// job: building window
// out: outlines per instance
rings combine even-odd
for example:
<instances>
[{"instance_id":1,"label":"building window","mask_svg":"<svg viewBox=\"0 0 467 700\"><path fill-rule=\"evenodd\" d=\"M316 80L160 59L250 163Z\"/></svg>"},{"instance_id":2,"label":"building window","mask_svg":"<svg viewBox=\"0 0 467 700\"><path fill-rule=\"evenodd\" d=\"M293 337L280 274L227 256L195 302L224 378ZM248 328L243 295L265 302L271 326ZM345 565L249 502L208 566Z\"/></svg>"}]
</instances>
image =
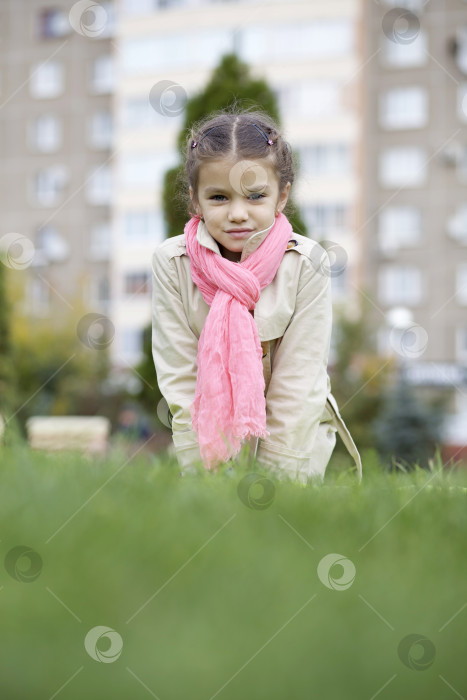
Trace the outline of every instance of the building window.
<instances>
[{"instance_id":1,"label":"building window","mask_svg":"<svg viewBox=\"0 0 467 700\"><path fill-rule=\"evenodd\" d=\"M124 14L131 16L136 15L149 14L153 12L156 8L157 4L156 0L121 0L122 4L121 8Z\"/></svg>"},{"instance_id":2,"label":"building window","mask_svg":"<svg viewBox=\"0 0 467 700\"><path fill-rule=\"evenodd\" d=\"M114 2L105 2L101 0L99 3L88 0L80 0L74 3L69 13L69 22L77 34L91 38L92 40L111 37L115 34L115 13Z\"/></svg>"},{"instance_id":3,"label":"building window","mask_svg":"<svg viewBox=\"0 0 467 700\"><path fill-rule=\"evenodd\" d=\"M41 115L33 120L30 124L29 136L30 144L33 149L43 153L49 153L56 152L60 147L62 143L62 126L60 118L55 115Z\"/></svg>"},{"instance_id":4,"label":"building window","mask_svg":"<svg viewBox=\"0 0 467 700\"><path fill-rule=\"evenodd\" d=\"M459 153L460 156L456 164L456 174L458 178L461 182L467 182L467 146L462 146Z\"/></svg>"},{"instance_id":5,"label":"building window","mask_svg":"<svg viewBox=\"0 0 467 700\"><path fill-rule=\"evenodd\" d=\"M137 98L128 98L124 101L122 110L123 114L123 123L126 128L135 128L147 126L152 126L158 121L158 114L152 107L147 97L143 98Z\"/></svg>"},{"instance_id":6,"label":"building window","mask_svg":"<svg viewBox=\"0 0 467 700\"><path fill-rule=\"evenodd\" d=\"M378 294L380 302L387 305L402 304L415 305L421 302L422 296L422 279L421 272L418 268L408 265L386 265L380 267L378 279Z\"/></svg>"},{"instance_id":7,"label":"building window","mask_svg":"<svg viewBox=\"0 0 467 700\"><path fill-rule=\"evenodd\" d=\"M184 114L183 110L175 109L173 114L170 113L170 106L165 109L162 100L159 112L153 107L148 98L133 97L125 100L123 104L123 124L125 128L139 128L159 126L167 126L167 118L170 114L170 123L173 128L177 128L182 122L184 118ZM169 91L169 97L173 97L174 93Z\"/></svg>"},{"instance_id":8,"label":"building window","mask_svg":"<svg viewBox=\"0 0 467 700\"><path fill-rule=\"evenodd\" d=\"M88 289L89 289L88 297L91 305L106 305L110 300L110 286L109 277L106 275L101 275L90 280Z\"/></svg>"},{"instance_id":9,"label":"building window","mask_svg":"<svg viewBox=\"0 0 467 700\"><path fill-rule=\"evenodd\" d=\"M467 364L467 326L459 327L456 332L456 356L458 361L463 364Z\"/></svg>"},{"instance_id":10,"label":"building window","mask_svg":"<svg viewBox=\"0 0 467 700\"><path fill-rule=\"evenodd\" d=\"M152 189L161 187L162 183L162 179L167 169L173 167L176 163L176 155L174 151L170 154L153 155L150 153L137 153L126 156L122 162L122 180L124 185L129 188L147 187Z\"/></svg>"},{"instance_id":11,"label":"building window","mask_svg":"<svg viewBox=\"0 0 467 700\"><path fill-rule=\"evenodd\" d=\"M103 222L94 226L93 226L90 232L89 251L89 258L95 261L106 261L110 259L111 245L111 226L110 222Z\"/></svg>"},{"instance_id":12,"label":"building window","mask_svg":"<svg viewBox=\"0 0 467 700\"><path fill-rule=\"evenodd\" d=\"M156 212L152 210L138 210L134 211L129 211L125 213L123 230L125 247L144 245L155 245L161 242L165 239L165 232L164 221L161 212Z\"/></svg>"},{"instance_id":13,"label":"building window","mask_svg":"<svg viewBox=\"0 0 467 700\"><path fill-rule=\"evenodd\" d=\"M157 9L165 9L181 7L186 6L199 6L200 2L196 0L154 0Z\"/></svg>"},{"instance_id":14,"label":"building window","mask_svg":"<svg viewBox=\"0 0 467 700\"><path fill-rule=\"evenodd\" d=\"M36 238L35 242L37 250L45 256L48 263L60 263L65 261L69 256L69 244L56 227L52 225L47 225L38 230L36 234Z\"/></svg>"},{"instance_id":15,"label":"building window","mask_svg":"<svg viewBox=\"0 0 467 700\"><path fill-rule=\"evenodd\" d=\"M69 20L68 14L66 11L57 9L42 9L37 16L37 31L39 38L44 39L62 37L68 35L71 31L71 26Z\"/></svg>"},{"instance_id":16,"label":"building window","mask_svg":"<svg viewBox=\"0 0 467 700\"><path fill-rule=\"evenodd\" d=\"M303 214L308 229L312 235L319 236L325 235L336 232L340 233L345 232L350 228L350 207L344 203L328 203L324 204L309 205L303 208Z\"/></svg>"},{"instance_id":17,"label":"building window","mask_svg":"<svg viewBox=\"0 0 467 700\"><path fill-rule=\"evenodd\" d=\"M195 33L161 34L156 37L144 37L122 41L121 56L122 60L121 65L126 74L131 75L151 74L165 68L191 68L195 66L209 68L215 66L224 54L234 49L234 34L233 30L218 28L214 30L200 30Z\"/></svg>"},{"instance_id":18,"label":"building window","mask_svg":"<svg viewBox=\"0 0 467 700\"><path fill-rule=\"evenodd\" d=\"M108 276L98 277L97 286L96 302L100 303L105 303L110 301L110 285Z\"/></svg>"},{"instance_id":19,"label":"building window","mask_svg":"<svg viewBox=\"0 0 467 700\"><path fill-rule=\"evenodd\" d=\"M241 58L248 62L261 62L267 60L293 60L306 58L327 59L348 56L354 49L354 29L352 20L342 19L324 19L305 23L290 24L280 23L270 26L259 25L246 28L241 35Z\"/></svg>"},{"instance_id":20,"label":"building window","mask_svg":"<svg viewBox=\"0 0 467 700\"><path fill-rule=\"evenodd\" d=\"M110 205L112 201L112 172L110 166L106 165L102 165L93 170L87 179L86 184L86 195L87 199L91 204L100 205Z\"/></svg>"},{"instance_id":21,"label":"building window","mask_svg":"<svg viewBox=\"0 0 467 700\"><path fill-rule=\"evenodd\" d=\"M110 110L102 110L93 114L90 121L89 142L92 147L99 149L111 149L113 142L113 122Z\"/></svg>"},{"instance_id":22,"label":"building window","mask_svg":"<svg viewBox=\"0 0 467 700\"><path fill-rule=\"evenodd\" d=\"M150 273L145 271L135 272L125 274L124 279L124 293L126 296L143 295L149 295L152 290L152 282Z\"/></svg>"},{"instance_id":23,"label":"building window","mask_svg":"<svg viewBox=\"0 0 467 700\"><path fill-rule=\"evenodd\" d=\"M48 315L50 311L50 287L43 278L34 276L28 279L26 288L25 301L26 311L32 316L36 317L40 316L44 317Z\"/></svg>"},{"instance_id":24,"label":"building window","mask_svg":"<svg viewBox=\"0 0 467 700\"><path fill-rule=\"evenodd\" d=\"M467 203L459 207L456 213L447 223L447 230L450 235L460 243L467 246Z\"/></svg>"},{"instance_id":25,"label":"building window","mask_svg":"<svg viewBox=\"0 0 467 700\"><path fill-rule=\"evenodd\" d=\"M318 145L305 146L300 149L300 156L302 172L303 176L313 177L324 176L341 176L350 174L352 167L352 154L351 147L346 144L316 144Z\"/></svg>"},{"instance_id":26,"label":"building window","mask_svg":"<svg viewBox=\"0 0 467 700\"><path fill-rule=\"evenodd\" d=\"M49 60L43 63L36 64L31 68L29 84L30 88L30 94L34 97L40 99L57 97L63 93L65 82L65 75L63 65L57 61Z\"/></svg>"},{"instance_id":27,"label":"building window","mask_svg":"<svg viewBox=\"0 0 467 700\"><path fill-rule=\"evenodd\" d=\"M459 120L462 122L467 123L467 83L463 83L458 87L457 94L457 108Z\"/></svg>"},{"instance_id":28,"label":"building window","mask_svg":"<svg viewBox=\"0 0 467 700\"><path fill-rule=\"evenodd\" d=\"M421 128L427 124L428 120L428 95L426 90L420 87L408 87L404 88L398 88L390 90L380 95L379 106L379 122L382 127L389 130Z\"/></svg>"},{"instance_id":29,"label":"building window","mask_svg":"<svg viewBox=\"0 0 467 700\"><path fill-rule=\"evenodd\" d=\"M95 59L92 65L91 84L91 88L94 93L105 94L113 92L115 84L114 63L114 58L110 55L102 55Z\"/></svg>"},{"instance_id":30,"label":"building window","mask_svg":"<svg viewBox=\"0 0 467 700\"><path fill-rule=\"evenodd\" d=\"M100 2L99 4L102 9L105 13L105 19L104 26L99 26L97 32L92 35L99 39L113 37L115 34L115 25L116 21L115 4L114 2Z\"/></svg>"},{"instance_id":31,"label":"building window","mask_svg":"<svg viewBox=\"0 0 467 700\"><path fill-rule=\"evenodd\" d=\"M280 112L283 114L305 119L321 119L325 117L339 116L342 110L341 97L341 89L337 80L317 80L283 85L275 90L279 102Z\"/></svg>"},{"instance_id":32,"label":"building window","mask_svg":"<svg viewBox=\"0 0 467 700\"><path fill-rule=\"evenodd\" d=\"M456 283L456 298L459 303L463 305L467 305L467 263L463 263L457 266Z\"/></svg>"},{"instance_id":33,"label":"building window","mask_svg":"<svg viewBox=\"0 0 467 700\"><path fill-rule=\"evenodd\" d=\"M141 356L143 347L143 332L139 329L131 329L127 328L122 330L121 336L121 343L122 353L126 358L131 360L139 358Z\"/></svg>"},{"instance_id":34,"label":"building window","mask_svg":"<svg viewBox=\"0 0 467 700\"><path fill-rule=\"evenodd\" d=\"M40 170L34 177L34 196L37 203L43 206L55 206L62 200L68 180L68 169L64 166L56 165Z\"/></svg>"},{"instance_id":35,"label":"building window","mask_svg":"<svg viewBox=\"0 0 467 700\"><path fill-rule=\"evenodd\" d=\"M401 248L415 246L420 243L422 222L421 217L421 211L416 207L408 205L406 206L387 206L379 215L378 235L380 250L385 253L389 253L395 252Z\"/></svg>"},{"instance_id":36,"label":"building window","mask_svg":"<svg viewBox=\"0 0 467 700\"><path fill-rule=\"evenodd\" d=\"M215 2L215 0L122 0L122 9L125 14L131 16L151 13L158 10L181 7L188 7L192 6L197 7L204 4Z\"/></svg>"},{"instance_id":37,"label":"building window","mask_svg":"<svg viewBox=\"0 0 467 700\"><path fill-rule=\"evenodd\" d=\"M348 271L346 267L339 272L340 273L331 277L332 293L334 301L347 301L349 292L348 279Z\"/></svg>"},{"instance_id":38,"label":"building window","mask_svg":"<svg viewBox=\"0 0 467 700\"><path fill-rule=\"evenodd\" d=\"M426 4L428 0L381 0L387 7L394 7L403 8L411 11L415 13L420 13L423 11Z\"/></svg>"},{"instance_id":39,"label":"building window","mask_svg":"<svg viewBox=\"0 0 467 700\"><path fill-rule=\"evenodd\" d=\"M424 150L416 147L396 147L383 150L379 160L379 180L382 186L387 187L416 187L421 185L425 182L427 174L427 158Z\"/></svg>"},{"instance_id":40,"label":"building window","mask_svg":"<svg viewBox=\"0 0 467 700\"><path fill-rule=\"evenodd\" d=\"M382 59L388 67L398 68L415 67L424 65L427 61L428 49L427 35L421 28L416 37L411 41L407 43L401 43L391 40L383 34L381 39L382 43Z\"/></svg>"},{"instance_id":41,"label":"building window","mask_svg":"<svg viewBox=\"0 0 467 700\"><path fill-rule=\"evenodd\" d=\"M459 69L463 74L467 75L467 25L463 26L457 28L456 47L456 62Z\"/></svg>"}]
</instances>

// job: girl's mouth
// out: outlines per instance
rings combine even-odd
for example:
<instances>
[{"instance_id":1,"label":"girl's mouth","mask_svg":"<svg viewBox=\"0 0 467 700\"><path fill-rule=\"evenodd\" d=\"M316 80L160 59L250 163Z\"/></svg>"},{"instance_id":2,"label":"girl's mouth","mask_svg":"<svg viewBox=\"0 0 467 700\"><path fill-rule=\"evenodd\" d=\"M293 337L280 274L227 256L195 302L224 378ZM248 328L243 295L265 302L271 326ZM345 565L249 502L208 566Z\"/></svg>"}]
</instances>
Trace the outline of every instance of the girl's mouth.
<instances>
[{"instance_id":1,"label":"girl's mouth","mask_svg":"<svg viewBox=\"0 0 467 700\"><path fill-rule=\"evenodd\" d=\"M248 229L237 229L233 230L230 230L226 232L231 236L235 238L241 238L246 237L252 233L252 230Z\"/></svg>"}]
</instances>

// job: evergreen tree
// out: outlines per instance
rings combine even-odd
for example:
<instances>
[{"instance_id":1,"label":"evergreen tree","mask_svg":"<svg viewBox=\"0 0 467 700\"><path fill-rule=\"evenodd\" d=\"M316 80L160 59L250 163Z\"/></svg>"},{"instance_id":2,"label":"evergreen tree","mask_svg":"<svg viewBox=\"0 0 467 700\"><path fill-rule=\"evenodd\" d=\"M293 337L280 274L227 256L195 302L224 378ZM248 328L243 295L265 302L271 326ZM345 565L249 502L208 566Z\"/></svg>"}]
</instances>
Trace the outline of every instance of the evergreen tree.
<instances>
[{"instance_id":1,"label":"evergreen tree","mask_svg":"<svg viewBox=\"0 0 467 700\"><path fill-rule=\"evenodd\" d=\"M165 175L162 195L164 215L168 228L167 238L182 234L189 216L185 206L188 184L184 181L183 160L187 135L192 125L204 117L216 111L233 107L248 108L255 107L266 112L280 125L280 118L275 95L264 80L251 78L248 65L240 61L235 54L229 54L224 56L204 90L187 101L185 108L185 121L178 137L177 146L182 162L177 166L167 171ZM296 233L307 235L305 223L291 197L284 211Z\"/></svg>"},{"instance_id":2,"label":"evergreen tree","mask_svg":"<svg viewBox=\"0 0 467 700\"><path fill-rule=\"evenodd\" d=\"M413 469L416 463L423 468L428 468L428 460L432 457L441 440L440 429L442 418L440 407L427 407L419 401L407 383L400 377L395 387L387 393L382 411L376 420L372 424L377 448L383 458L387 460L388 469L393 469L396 461L402 464L404 469Z\"/></svg>"},{"instance_id":3,"label":"evergreen tree","mask_svg":"<svg viewBox=\"0 0 467 700\"><path fill-rule=\"evenodd\" d=\"M239 60L235 54L228 54L223 57L204 90L187 101L185 108L185 119L177 140L177 149L180 154L180 164L166 172L163 185L162 200L165 221L167 222L167 238L182 234L189 216L185 204L188 186L184 178L183 158L187 135L193 124L212 112L232 107L259 108L266 112L280 125L280 118L275 95L264 80L251 78L248 65ZM152 355L151 338L152 324L143 329L143 360L136 369L143 379L142 389L137 398L152 414L158 402L162 397L158 388ZM291 197L289 197L287 206L284 210L295 232L307 236L305 223Z\"/></svg>"},{"instance_id":4,"label":"evergreen tree","mask_svg":"<svg viewBox=\"0 0 467 700\"><path fill-rule=\"evenodd\" d=\"M137 398L141 405L151 416L155 416L155 409L162 397L161 393L158 387L154 363L152 355L152 324L150 324L143 329L143 357L141 361L135 368L138 376L140 377L142 386Z\"/></svg>"},{"instance_id":5,"label":"evergreen tree","mask_svg":"<svg viewBox=\"0 0 467 700\"><path fill-rule=\"evenodd\" d=\"M395 363L392 359L382 357L376 350L375 330L369 320L369 303L363 296L359 315L355 318L349 317L347 307L335 310L332 334L335 355L329 369L332 393L335 397L344 419L359 451L366 448L374 448L374 438L370 423L383 407L383 393L391 379ZM337 440L335 453L346 454L346 449L340 440Z\"/></svg>"},{"instance_id":6,"label":"evergreen tree","mask_svg":"<svg viewBox=\"0 0 467 700\"><path fill-rule=\"evenodd\" d=\"M15 414L15 393L16 379L12 355L10 328L10 321L11 307L7 293L7 270L0 260L0 425L0 442L7 444L20 438L20 430ZM2 428L5 430L2 438Z\"/></svg>"}]
</instances>

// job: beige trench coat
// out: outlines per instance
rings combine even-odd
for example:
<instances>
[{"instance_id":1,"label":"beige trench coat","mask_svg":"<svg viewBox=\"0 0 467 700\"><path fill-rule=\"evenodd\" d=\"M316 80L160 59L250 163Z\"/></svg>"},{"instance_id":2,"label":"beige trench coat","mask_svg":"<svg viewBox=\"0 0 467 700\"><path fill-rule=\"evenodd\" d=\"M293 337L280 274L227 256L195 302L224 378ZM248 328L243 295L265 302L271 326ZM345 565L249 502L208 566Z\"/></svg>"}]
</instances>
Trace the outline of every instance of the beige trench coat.
<instances>
[{"instance_id":1,"label":"beige trench coat","mask_svg":"<svg viewBox=\"0 0 467 700\"><path fill-rule=\"evenodd\" d=\"M263 370L265 381L266 427L270 434L266 439L254 437L249 439L250 453L265 467L279 476L286 475L305 483L310 479L322 481L339 433L356 464L358 479L362 479L362 467L359 453L341 416L331 390L327 367L332 325L331 279L322 263L327 257L322 247L310 238L293 233L273 281L261 291L261 295L252 313L256 323L263 351ZM168 405L171 416L174 448L183 474L196 461L201 463L197 434L192 428L190 409L196 390L198 341L210 307L191 278L189 257L186 252L185 233L167 239L157 246L152 255L152 352L159 388ZM199 243L221 256L217 241L210 234L201 220L196 233ZM241 257L241 263L261 244L268 232L253 233L246 241Z\"/></svg>"}]
</instances>

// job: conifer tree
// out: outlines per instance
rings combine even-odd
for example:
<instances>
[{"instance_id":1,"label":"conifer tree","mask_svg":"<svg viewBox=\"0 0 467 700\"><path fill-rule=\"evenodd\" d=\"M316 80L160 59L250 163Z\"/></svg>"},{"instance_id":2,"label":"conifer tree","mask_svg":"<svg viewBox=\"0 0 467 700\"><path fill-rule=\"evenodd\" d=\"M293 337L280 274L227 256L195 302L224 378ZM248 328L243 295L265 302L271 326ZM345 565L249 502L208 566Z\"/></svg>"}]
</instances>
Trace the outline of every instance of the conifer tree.
<instances>
[{"instance_id":1,"label":"conifer tree","mask_svg":"<svg viewBox=\"0 0 467 700\"><path fill-rule=\"evenodd\" d=\"M334 314L332 331L334 355L329 367L329 373L331 381L331 389L350 432L359 450L374 447L374 438L370 425L372 420L383 407L383 392L390 382L394 371L395 361L390 358L383 358L376 350L376 328L370 323L369 304L366 294L360 301L361 307L357 318L349 317L347 306L338 308ZM334 453L346 454L346 449L339 439Z\"/></svg>"},{"instance_id":2,"label":"conifer tree","mask_svg":"<svg viewBox=\"0 0 467 700\"><path fill-rule=\"evenodd\" d=\"M15 378L10 331L10 323L11 307L7 293L7 270L0 260L0 442L7 444L20 438L20 433L18 423L14 416L15 410Z\"/></svg>"},{"instance_id":3,"label":"conifer tree","mask_svg":"<svg viewBox=\"0 0 467 700\"><path fill-rule=\"evenodd\" d=\"M410 470L414 468L415 464L424 469L428 468L428 460L434 456L436 448L441 446L441 436L442 414L440 406L425 406L417 397L407 383L401 376L394 388L387 392L382 410L372 424L376 445L381 456L386 459L387 469L391 470L395 468L397 462L402 465L403 469Z\"/></svg>"},{"instance_id":4,"label":"conifer tree","mask_svg":"<svg viewBox=\"0 0 467 700\"><path fill-rule=\"evenodd\" d=\"M192 125L204 117L216 111L233 107L261 109L271 116L280 127L280 117L275 94L264 80L251 77L248 65L240 60L235 54L229 54L224 56L203 91L188 100L185 106L185 119L177 141L177 149L180 154L180 164L167 171L165 175L162 195L164 215L167 225L167 238L182 234L188 217L184 203L187 185L184 181L183 172L183 157L187 135ZM286 209L288 218L295 232L307 236L305 224L292 198L290 196Z\"/></svg>"},{"instance_id":5,"label":"conifer tree","mask_svg":"<svg viewBox=\"0 0 467 700\"><path fill-rule=\"evenodd\" d=\"M184 181L183 158L187 135L191 126L205 116L217 111L231 107L258 108L270 115L280 127L280 117L275 94L264 80L251 77L248 65L239 60L235 54L228 54L223 57L204 90L187 101L185 108L185 119L177 140L177 149L180 155L180 164L166 172L164 179L162 198L164 217L167 224L167 238L182 234L188 218L185 203L187 185ZM152 356L151 335L151 324L143 330L143 358L137 370L146 380L138 397L145 407L156 405L161 396L159 389L155 386L154 393L147 387L156 382ZM285 212L295 233L307 235L306 226L290 195Z\"/></svg>"}]
</instances>

